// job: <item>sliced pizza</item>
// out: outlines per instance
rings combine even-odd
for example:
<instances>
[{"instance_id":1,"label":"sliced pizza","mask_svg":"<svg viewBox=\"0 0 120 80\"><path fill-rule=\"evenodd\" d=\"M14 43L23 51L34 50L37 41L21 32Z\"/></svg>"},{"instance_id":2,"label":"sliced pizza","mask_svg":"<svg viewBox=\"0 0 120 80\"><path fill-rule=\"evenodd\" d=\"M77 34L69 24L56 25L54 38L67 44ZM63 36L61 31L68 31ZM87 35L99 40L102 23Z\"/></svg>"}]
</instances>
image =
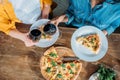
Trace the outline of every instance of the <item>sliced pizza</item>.
<instances>
[{"instance_id":1,"label":"sliced pizza","mask_svg":"<svg viewBox=\"0 0 120 80\"><path fill-rule=\"evenodd\" d=\"M41 73L45 75L43 75L47 80L51 80L55 78L55 77L58 72L58 67L56 61L55 61L52 59L46 56L44 58L44 55L41 59Z\"/></svg>"},{"instance_id":2,"label":"sliced pizza","mask_svg":"<svg viewBox=\"0 0 120 80\"><path fill-rule=\"evenodd\" d=\"M60 59L60 58L57 53L56 49L53 47L52 47L43 54L46 56L47 56L52 59L56 61L59 61Z\"/></svg>"},{"instance_id":3,"label":"sliced pizza","mask_svg":"<svg viewBox=\"0 0 120 80\"><path fill-rule=\"evenodd\" d=\"M50 49L45 52L43 57L42 57L40 61L41 61L40 64L41 68L41 72L46 79L49 80L53 80L57 74L58 72L58 65L57 67L58 63L55 61L59 61L60 58L59 57L54 47L51 47Z\"/></svg>"},{"instance_id":4,"label":"sliced pizza","mask_svg":"<svg viewBox=\"0 0 120 80\"><path fill-rule=\"evenodd\" d=\"M78 43L84 46L90 50L94 53L97 54L99 50L100 46L100 41L99 36L95 33L96 34L91 34L77 37L77 39L76 39Z\"/></svg>"},{"instance_id":5,"label":"sliced pizza","mask_svg":"<svg viewBox=\"0 0 120 80\"><path fill-rule=\"evenodd\" d=\"M80 61L76 61L66 62L67 63L62 62L62 60L59 56L59 54L63 53L61 52L62 53L58 52L56 52L58 51L65 51L63 50L58 50L56 51L56 50L54 47L52 47L45 52L43 57L41 58L40 63L41 68L41 72L43 76L43 78L44 76L46 80L76 80L81 70L82 65ZM61 48L59 48L59 49L63 49Z\"/></svg>"},{"instance_id":6,"label":"sliced pizza","mask_svg":"<svg viewBox=\"0 0 120 80\"><path fill-rule=\"evenodd\" d=\"M57 71L59 71L56 76L55 79L56 80L76 80L81 70L82 64L79 62L74 61L74 62L63 63L60 65L58 67L59 70Z\"/></svg>"}]
</instances>

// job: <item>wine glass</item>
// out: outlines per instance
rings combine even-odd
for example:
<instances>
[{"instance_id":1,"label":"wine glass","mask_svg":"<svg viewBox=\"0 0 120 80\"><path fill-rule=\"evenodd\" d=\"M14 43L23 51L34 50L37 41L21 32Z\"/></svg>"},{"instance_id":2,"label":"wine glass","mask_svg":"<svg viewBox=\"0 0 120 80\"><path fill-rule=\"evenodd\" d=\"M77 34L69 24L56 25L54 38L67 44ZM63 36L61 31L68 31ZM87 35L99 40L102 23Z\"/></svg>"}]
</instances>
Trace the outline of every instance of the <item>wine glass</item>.
<instances>
[{"instance_id":1,"label":"wine glass","mask_svg":"<svg viewBox=\"0 0 120 80\"><path fill-rule=\"evenodd\" d=\"M35 29L31 30L29 34L29 38L34 41L38 41L40 39L41 35L41 31L38 29Z\"/></svg>"},{"instance_id":2,"label":"wine glass","mask_svg":"<svg viewBox=\"0 0 120 80\"><path fill-rule=\"evenodd\" d=\"M30 27L30 30L37 29L39 29L41 31L41 35L42 35L39 41L38 40L38 44L36 44L36 46L44 48L48 47L52 45L59 39L59 33L60 35L59 30L59 28L55 25L49 22L51 21L47 19L41 19L37 21ZM42 34L45 34L46 38L41 38L45 35Z\"/></svg>"},{"instance_id":3,"label":"wine glass","mask_svg":"<svg viewBox=\"0 0 120 80\"><path fill-rule=\"evenodd\" d=\"M43 29L44 33L51 36L55 34L57 30L56 26L53 24L49 23L45 25Z\"/></svg>"},{"instance_id":4,"label":"wine glass","mask_svg":"<svg viewBox=\"0 0 120 80\"><path fill-rule=\"evenodd\" d=\"M43 30L45 34L52 36L53 35L58 31L59 33L59 37L57 38L61 38L62 33L58 28L58 27L51 23L47 23L44 27Z\"/></svg>"}]
</instances>

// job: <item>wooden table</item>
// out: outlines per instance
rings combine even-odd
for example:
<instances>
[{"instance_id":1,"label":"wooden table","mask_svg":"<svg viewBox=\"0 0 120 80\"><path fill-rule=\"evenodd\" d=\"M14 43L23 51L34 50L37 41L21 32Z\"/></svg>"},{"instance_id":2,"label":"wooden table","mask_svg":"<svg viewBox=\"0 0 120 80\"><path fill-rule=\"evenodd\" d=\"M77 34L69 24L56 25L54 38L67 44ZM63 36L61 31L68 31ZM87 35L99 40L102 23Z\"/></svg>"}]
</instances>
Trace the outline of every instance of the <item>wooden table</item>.
<instances>
[{"instance_id":1,"label":"wooden table","mask_svg":"<svg viewBox=\"0 0 120 80\"><path fill-rule=\"evenodd\" d=\"M12 38L8 36L1 32L0 33L0 80L45 80L41 74L39 64L39 60L43 54L46 49L48 49L49 48L44 48L44 49L39 47L33 46L35 47L25 47L25 46L22 41ZM108 37L109 48L105 57L100 60L96 62L91 62L93 63L81 61L83 63L83 67L78 80L88 80L88 79L92 73L94 73L98 68L98 64L104 63L105 64L109 66L115 70L117 74L117 76L116 80L120 80L120 34L116 34L114 33ZM56 46L64 46L70 48L71 48L70 42L71 36L76 29L72 28L68 28L60 27L60 29L62 32L62 37L53 45ZM29 26L31 25L24 25L18 24L17 27L20 31L25 32L29 30Z\"/></svg>"}]
</instances>

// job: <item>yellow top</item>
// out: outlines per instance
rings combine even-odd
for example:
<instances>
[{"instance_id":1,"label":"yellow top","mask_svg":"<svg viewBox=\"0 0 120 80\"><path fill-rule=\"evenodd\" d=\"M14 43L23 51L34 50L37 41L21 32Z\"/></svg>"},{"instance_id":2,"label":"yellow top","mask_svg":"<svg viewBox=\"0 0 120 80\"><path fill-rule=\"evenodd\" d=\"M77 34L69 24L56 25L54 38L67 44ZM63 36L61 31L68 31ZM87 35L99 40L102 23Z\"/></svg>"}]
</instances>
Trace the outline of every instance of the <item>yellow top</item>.
<instances>
[{"instance_id":1,"label":"yellow top","mask_svg":"<svg viewBox=\"0 0 120 80\"><path fill-rule=\"evenodd\" d=\"M6 33L7 34L9 34L9 31L16 28L15 26L15 22L20 22L20 20L18 20L14 12L14 10L12 4L7 0L1 0L4 2L0 2L0 31L2 31ZM42 9L43 7L44 4L51 5L52 4L52 0L40 0L41 6Z\"/></svg>"}]
</instances>

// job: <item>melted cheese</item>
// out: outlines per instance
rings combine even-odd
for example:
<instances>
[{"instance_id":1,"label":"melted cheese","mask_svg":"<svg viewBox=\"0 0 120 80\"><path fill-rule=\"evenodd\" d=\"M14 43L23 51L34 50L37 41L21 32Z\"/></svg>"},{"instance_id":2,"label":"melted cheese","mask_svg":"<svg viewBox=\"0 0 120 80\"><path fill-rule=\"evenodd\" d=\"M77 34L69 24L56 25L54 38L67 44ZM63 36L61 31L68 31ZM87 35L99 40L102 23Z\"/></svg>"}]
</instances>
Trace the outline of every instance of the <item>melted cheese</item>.
<instances>
[{"instance_id":1,"label":"melted cheese","mask_svg":"<svg viewBox=\"0 0 120 80\"><path fill-rule=\"evenodd\" d=\"M87 36L81 36L77 38L77 42L82 45L86 47L93 52L96 53L98 52L100 46L100 42L99 38L97 34L91 34Z\"/></svg>"}]
</instances>

